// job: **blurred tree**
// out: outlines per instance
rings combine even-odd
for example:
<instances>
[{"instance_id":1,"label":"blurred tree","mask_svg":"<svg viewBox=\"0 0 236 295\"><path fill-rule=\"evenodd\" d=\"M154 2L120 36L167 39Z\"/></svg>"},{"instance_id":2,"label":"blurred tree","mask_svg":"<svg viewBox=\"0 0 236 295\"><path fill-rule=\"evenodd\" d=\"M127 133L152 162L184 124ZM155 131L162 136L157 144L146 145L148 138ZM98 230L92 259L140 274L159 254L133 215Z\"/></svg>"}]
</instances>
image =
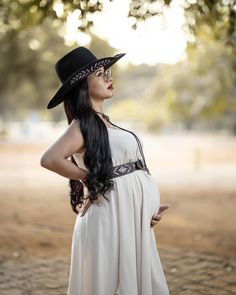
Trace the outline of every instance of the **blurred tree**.
<instances>
[{"instance_id":1,"label":"blurred tree","mask_svg":"<svg viewBox=\"0 0 236 295\"><path fill-rule=\"evenodd\" d=\"M183 0L182 5L185 10L187 30L188 30L195 36L197 35L199 30L201 30L201 26L204 24L212 28L212 32L215 38L222 40L226 44L230 46L235 49L236 45L236 4L235 0ZM132 0L130 6L129 16L134 17L136 21L133 26L135 29L139 23L152 16L156 15L161 14L165 6L169 6L173 5L177 1L173 0Z\"/></svg>"},{"instance_id":2,"label":"blurred tree","mask_svg":"<svg viewBox=\"0 0 236 295\"><path fill-rule=\"evenodd\" d=\"M92 21L88 20L87 16L92 13L102 10L103 6L102 1L90 0L91 1L79 0L70 1L66 0L1 0L0 3L0 17L2 24L2 30L6 31L14 29L14 30L19 31L24 30L32 26L36 26L42 24L45 18L49 18L52 20L56 20L61 24L65 22L69 14L76 9L80 11L80 19L82 20L81 24L80 29L83 30L91 25Z\"/></svg>"},{"instance_id":3,"label":"blurred tree","mask_svg":"<svg viewBox=\"0 0 236 295\"><path fill-rule=\"evenodd\" d=\"M7 119L17 116L19 120L24 117L28 110L33 109L37 109L46 105L48 99L52 94L52 89L58 87L59 83L55 78L55 72L53 68L53 61L56 56L61 56L62 52L66 51L63 38L55 33L55 29L47 19L40 27L30 28L26 31L17 32L13 30L9 31L3 36L1 36L1 45L0 49L1 63L0 65L1 73L4 73L0 82L0 113L2 118Z\"/></svg>"},{"instance_id":4,"label":"blurred tree","mask_svg":"<svg viewBox=\"0 0 236 295\"><path fill-rule=\"evenodd\" d=\"M79 30L85 30L93 24L92 14L102 11L104 0L72 0L74 1L63 0L0 0L0 22L1 31L4 32L11 30L21 31L31 26L38 25L42 23L44 19L48 17L61 23L65 22L68 16L72 11L77 10L81 21ZM183 0L182 3L186 13L187 29L195 35L196 35L201 25L206 24L212 28L216 38L220 39L225 43L235 49L236 41L236 7L235 0ZM175 3L175 0L130 0L129 11L128 17L132 17L134 20L133 28L137 28L138 24L148 18L162 13L164 8Z\"/></svg>"},{"instance_id":5,"label":"blurred tree","mask_svg":"<svg viewBox=\"0 0 236 295\"><path fill-rule=\"evenodd\" d=\"M195 128L200 126L205 127L219 128L226 127L233 131L236 130L236 101L235 97L236 89L234 68L232 66L234 59L230 50L226 48L221 42L213 37L210 40L208 33L202 30L198 37L197 47L189 54L190 59L178 63L174 65L168 65L161 66L158 77L153 81L150 94L144 98L145 104L155 109L166 107L170 112L173 125L177 122L182 122L185 127L189 129ZM158 116L152 120L152 126L159 127L160 119Z\"/></svg>"},{"instance_id":6,"label":"blurred tree","mask_svg":"<svg viewBox=\"0 0 236 295\"><path fill-rule=\"evenodd\" d=\"M137 114L143 106L142 113L149 127L153 129L163 128L171 118L166 108L169 107L173 120L180 120L190 128L199 121L213 119L219 122L219 118L228 118L231 126L235 116L235 80L236 58L235 45L236 6L234 0L183 0L187 23L185 29L190 32L188 51L188 60L173 66L162 66L160 72L154 72L150 81L149 70L139 69L141 74L147 75L147 80L137 76L137 71L126 78L122 88L133 89L130 93L126 93L123 97L130 98L128 105L137 106ZM60 84L53 69L55 61L68 50L63 42L63 25L71 12L77 10L80 20L79 30L87 30L92 24L93 14L103 10L103 0L75 0L71 1L59 0L48 1L44 0L0 0L0 40L2 45L0 49L2 79L0 83L0 114L6 118L12 117L15 113L24 118L26 110L45 108L48 101ZM147 18L162 13L165 8L174 4L176 0L131 0L129 16L135 19L134 28ZM93 37L91 45L92 50L103 56L114 52L108 45L104 46L103 42ZM62 113L59 109L51 112L56 120L61 119ZM131 98L131 94L136 92L146 99L133 102L133 98L138 99L137 95ZM149 82L147 93L141 92ZM135 83L126 84L127 79ZM107 47L107 54L103 49Z\"/></svg>"},{"instance_id":7,"label":"blurred tree","mask_svg":"<svg viewBox=\"0 0 236 295\"><path fill-rule=\"evenodd\" d=\"M219 40L223 43L231 48L235 53L236 45L236 4L235 0L186 0L184 5L185 9L186 17L188 28L193 34L193 35L197 37L203 26L207 26L210 33L213 35L214 39Z\"/></svg>"},{"instance_id":8,"label":"blurred tree","mask_svg":"<svg viewBox=\"0 0 236 295\"><path fill-rule=\"evenodd\" d=\"M119 74L119 80L125 92L121 91L121 96L117 102L111 106L110 111L117 119L131 118L134 120L141 117L145 123L145 127L150 131L157 132L166 127L175 129L182 128L192 129L196 128L209 129L220 129L225 128L232 131L236 134L236 96L235 70L234 66L235 58L230 47L226 46L209 31L208 25L202 25L198 33L196 40L196 46L188 48L188 59L173 65L159 65L152 68L142 65L138 67L133 67ZM129 81L128 86L126 81Z\"/></svg>"},{"instance_id":9,"label":"blurred tree","mask_svg":"<svg viewBox=\"0 0 236 295\"><path fill-rule=\"evenodd\" d=\"M62 27L56 23L51 23L50 19L45 19L41 26L35 26L19 32L12 30L0 36L1 43L0 52L1 61L0 66L0 70L3 74L0 83L0 115L3 120L16 119L24 119L28 112L35 109L42 112L46 118L53 116L53 119L57 121L63 118L63 112L62 108L55 109L51 112L45 112L47 103L61 85L54 69L55 62L63 55L74 47L78 47L76 43L72 44L69 48L64 45L64 40L57 32ZM112 55L115 51L106 42L92 35L91 47L98 55L103 56L105 50L107 55Z\"/></svg>"}]
</instances>

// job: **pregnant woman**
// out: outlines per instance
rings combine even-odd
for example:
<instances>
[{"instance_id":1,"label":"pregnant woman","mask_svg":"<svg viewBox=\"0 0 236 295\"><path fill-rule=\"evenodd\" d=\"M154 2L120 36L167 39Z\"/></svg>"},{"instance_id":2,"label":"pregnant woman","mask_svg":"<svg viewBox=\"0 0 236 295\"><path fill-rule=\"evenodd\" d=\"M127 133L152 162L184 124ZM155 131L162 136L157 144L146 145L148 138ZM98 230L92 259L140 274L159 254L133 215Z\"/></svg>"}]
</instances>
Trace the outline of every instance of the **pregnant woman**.
<instances>
[{"instance_id":1,"label":"pregnant woman","mask_svg":"<svg viewBox=\"0 0 236 295\"><path fill-rule=\"evenodd\" d=\"M51 109L63 102L64 109L69 125L61 137L46 150L41 157L42 166L69 179L71 203L73 211L77 214L72 237L70 275L67 295L168 295L169 291L156 245L153 227L161 218L164 211L169 208L168 204L160 205L160 198L158 186L147 168L143 151L143 142L135 133L114 124L103 111L104 100L112 98L113 94L113 84L111 74L111 66L125 55L123 54L98 59L91 51L83 47L78 47L68 53L56 63L56 71L62 84L46 108Z\"/></svg>"}]
</instances>

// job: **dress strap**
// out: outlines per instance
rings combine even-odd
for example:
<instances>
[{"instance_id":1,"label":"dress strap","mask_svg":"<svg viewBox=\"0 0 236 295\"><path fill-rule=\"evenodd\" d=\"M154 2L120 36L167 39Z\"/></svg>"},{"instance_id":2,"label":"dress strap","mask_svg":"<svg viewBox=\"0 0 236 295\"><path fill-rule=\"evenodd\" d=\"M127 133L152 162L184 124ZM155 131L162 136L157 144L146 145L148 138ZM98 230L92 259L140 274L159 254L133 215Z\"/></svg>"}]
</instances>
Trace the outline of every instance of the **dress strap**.
<instances>
[{"instance_id":1,"label":"dress strap","mask_svg":"<svg viewBox=\"0 0 236 295\"><path fill-rule=\"evenodd\" d=\"M131 131L121 127L111 122L108 116L103 113L102 112L103 118L104 116L106 120L114 126L118 127L118 128L128 132L132 134L135 138L137 142L143 162L145 169L148 173L150 176L151 174L146 164L145 158L141 143L139 139L136 134Z\"/></svg>"}]
</instances>

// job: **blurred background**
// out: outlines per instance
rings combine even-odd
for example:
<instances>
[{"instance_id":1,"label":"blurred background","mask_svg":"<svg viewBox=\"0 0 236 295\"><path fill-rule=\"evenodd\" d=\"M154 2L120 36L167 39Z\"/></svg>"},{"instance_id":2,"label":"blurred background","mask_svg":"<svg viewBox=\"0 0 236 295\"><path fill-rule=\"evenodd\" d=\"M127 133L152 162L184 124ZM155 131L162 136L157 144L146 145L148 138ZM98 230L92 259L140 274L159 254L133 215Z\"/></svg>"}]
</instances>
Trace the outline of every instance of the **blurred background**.
<instances>
[{"instance_id":1,"label":"blurred background","mask_svg":"<svg viewBox=\"0 0 236 295\"><path fill-rule=\"evenodd\" d=\"M7 278L16 266L18 261L32 261L36 257L59 257L67 261L62 268L68 271L71 237L76 216L70 209L68 179L40 167L40 156L64 131L67 125L62 105L52 110L46 110L47 104L60 86L54 67L56 61L69 51L78 46L88 47L99 57L112 56L117 53L125 52L126 56L112 67L115 93L113 98L105 101L104 111L114 123L136 132L142 138L147 166L160 187L161 202L172 205L154 230L169 283L174 294L199 294L192 289L186 293L182 292L182 281L175 280L179 266L176 254L170 255L170 251L193 251L197 258L204 254L235 262L236 149L236 4L234 0L112 0L67 1L63 0L0 0L0 68L1 72L0 87L0 154L1 158L0 179L0 258L3 268L2 277ZM0 289L4 294L42 294L33 291L33 285L10 286L7 279ZM222 264L217 275L235 278L235 268L228 264ZM216 289L201 294L225 294ZM63 294L54 290L43 294ZM64 275L64 289L67 283L68 276ZM228 279L228 287L232 288L232 282ZM212 288L217 288L217 284L208 284ZM228 288L228 294L234 290Z\"/></svg>"}]
</instances>

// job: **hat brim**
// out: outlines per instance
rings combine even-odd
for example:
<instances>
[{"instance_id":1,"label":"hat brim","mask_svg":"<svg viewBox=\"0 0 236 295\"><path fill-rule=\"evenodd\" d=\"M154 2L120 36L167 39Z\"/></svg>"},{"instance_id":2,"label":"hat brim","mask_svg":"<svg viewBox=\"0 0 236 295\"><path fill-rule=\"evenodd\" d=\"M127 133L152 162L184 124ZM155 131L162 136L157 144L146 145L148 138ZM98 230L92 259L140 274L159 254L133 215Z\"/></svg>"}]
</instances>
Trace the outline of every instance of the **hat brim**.
<instances>
[{"instance_id":1,"label":"hat brim","mask_svg":"<svg viewBox=\"0 0 236 295\"><path fill-rule=\"evenodd\" d=\"M115 63L126 54L124 53L120 53L122 54L118 54L113 57L109 57L98 59L95 61L79 69L70 76L61 86L53 97L49 102L46 109L50 109L55 107L64 101L65 97L64 96L76 85L83 80L89 75L99 68L103 66L105 70L112 66Z\"/></svg>"}]
</instances>

